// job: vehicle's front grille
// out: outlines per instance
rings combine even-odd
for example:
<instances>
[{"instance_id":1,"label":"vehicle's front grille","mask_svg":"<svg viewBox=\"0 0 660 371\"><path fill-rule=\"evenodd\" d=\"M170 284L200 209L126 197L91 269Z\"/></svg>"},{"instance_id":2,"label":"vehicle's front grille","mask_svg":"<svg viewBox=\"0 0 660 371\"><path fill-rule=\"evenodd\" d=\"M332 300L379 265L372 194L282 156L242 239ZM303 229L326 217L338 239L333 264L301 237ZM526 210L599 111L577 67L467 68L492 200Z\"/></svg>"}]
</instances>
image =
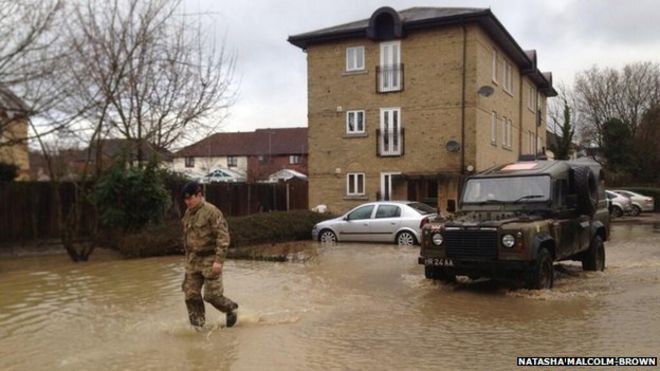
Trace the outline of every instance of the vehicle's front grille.
<instances>
[{"instance_id":1,"label":"vehicle's front grille","mask_svg":"<svg viewBox=\"0 0 660 371\"><path fill-rule=\"evenodd\" d=\"M470 259L474 258L481 259L497 259L497 230L465 229L460 230L449 230L445 231L444 235L447 248L447 256L450 258L463 258Z\"/></svg>"}]
</instances>

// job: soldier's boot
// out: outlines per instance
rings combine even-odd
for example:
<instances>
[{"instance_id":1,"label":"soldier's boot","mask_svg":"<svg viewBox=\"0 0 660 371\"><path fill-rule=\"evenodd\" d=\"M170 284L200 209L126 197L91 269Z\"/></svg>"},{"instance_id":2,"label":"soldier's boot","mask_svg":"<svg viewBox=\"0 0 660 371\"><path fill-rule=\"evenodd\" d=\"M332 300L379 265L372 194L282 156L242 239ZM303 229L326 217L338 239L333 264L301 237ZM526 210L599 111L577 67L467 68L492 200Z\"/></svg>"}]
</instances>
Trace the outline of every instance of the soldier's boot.
<instances>
[{"instance_id":1,"label":"soldier's boot","mask_svg":"<svg viewBox=\"0 0 660 371\"><path fill-rule=\"evenodd\" d=\"M192 326L196 328L200 328L204 326L205 322L205 310L204 303L202 299L190 299L185 301L189 316L189 320Z\"/></svg>"},{"instance_id":2,"label":"soldier's boot","mask_svg":"<svg viewBox=\"0 0 660 371\"><path fill-rule=\"evenodd\" d=\"M207 299L207 301L220 311L226 313L226 323L227 327L231 327L235 325L237 321L237 316L236 311L238 308L238 304L227 298L223 296L221 297L216 297L210 300Z\"/></svg>"}]
</instances>

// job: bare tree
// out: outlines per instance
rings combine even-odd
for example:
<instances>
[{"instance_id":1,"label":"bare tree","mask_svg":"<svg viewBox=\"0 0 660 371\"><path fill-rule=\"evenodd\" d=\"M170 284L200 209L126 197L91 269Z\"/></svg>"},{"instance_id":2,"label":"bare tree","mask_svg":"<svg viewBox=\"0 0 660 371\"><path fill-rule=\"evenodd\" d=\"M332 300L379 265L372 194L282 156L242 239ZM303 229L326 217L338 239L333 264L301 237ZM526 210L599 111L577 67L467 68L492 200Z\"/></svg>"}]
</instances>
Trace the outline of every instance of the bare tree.
<instances>
[{"instance_id":1,"label":"bare tree","mask_svg":"<svg viewBox=\"0 0 660 371\"><path fill-rule=\"evenodd\" d=\"M115 0L110 2L102 1L90 1L75 9L75 16L70 28L73 43L72 56L77 69L72 70L77 86L72 98L78 107L92 107L85 115L90 122L95 122L91 136L98 140L105 134L122 137L136 142L138 162L144 160L140 142L146 141L160 148L170 148L185 137L186 131L204 132L216 128L233 101L232 81L235 60L226 54L224 48L216 49L213 43L202 38L201 24L190 20L185 14L178 13L180 2L168 0Z\"/></svg>"},{"instance_id":2,"label":"bare tree","mask_svg":"<svg viewBox=\"0 0 660 371\"><path fill-rule=\"evenodd\" d=\"M603 125L611 118L618 118L628 125L631 133L635 135L643 114L651 107L657 104L660 98L660 64L648 62L639 62L627 65L620 71L610 68L601 69L595 66L590 69L577 74L574 89L576 101L576 110L580 116L580 132L584 137L593 138L597 146L602 146Z\"/></svg>"}]
</instances>

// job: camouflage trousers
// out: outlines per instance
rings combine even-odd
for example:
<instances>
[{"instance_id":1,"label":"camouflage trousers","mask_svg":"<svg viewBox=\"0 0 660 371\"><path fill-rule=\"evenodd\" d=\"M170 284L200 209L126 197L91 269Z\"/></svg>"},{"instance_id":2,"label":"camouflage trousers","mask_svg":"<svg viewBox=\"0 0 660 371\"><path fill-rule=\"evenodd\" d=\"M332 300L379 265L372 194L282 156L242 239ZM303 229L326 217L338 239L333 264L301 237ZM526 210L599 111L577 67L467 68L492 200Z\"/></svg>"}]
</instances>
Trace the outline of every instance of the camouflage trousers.
<instances>
[{"instance_id":1,"label":"camouflage trousers","mask_svg":"<svg viewBox=\"0 0 660 371\"><path fill-rule=\"evenodd\" d=\"M203 326L205 322L205 312L203 300L207 302L220 311L226 313L233 311L239 306L236 303L223 295L223 291L222 274L213 274L212 267L215 258L214 255L204 256L200 256L193 253L186 253L185 264L185 273L182 285L182 289L185 295L185 300L188 311L190 323L194 326ZM204 289L204 294L202 298L202 286Z\"/></svg>"}]
</instances>

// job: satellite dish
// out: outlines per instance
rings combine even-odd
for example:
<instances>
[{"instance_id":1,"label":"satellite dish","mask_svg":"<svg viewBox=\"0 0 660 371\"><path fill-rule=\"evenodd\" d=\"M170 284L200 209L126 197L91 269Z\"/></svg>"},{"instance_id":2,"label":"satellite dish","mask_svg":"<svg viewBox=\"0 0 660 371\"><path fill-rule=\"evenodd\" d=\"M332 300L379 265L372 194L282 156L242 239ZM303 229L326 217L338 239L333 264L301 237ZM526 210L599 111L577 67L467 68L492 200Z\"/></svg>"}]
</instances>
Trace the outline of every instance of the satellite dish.
<instances>
[{"instance_id":1,"label":"satellite dish","mask_svg":"<svg viewBox=\"0 0 660 371\"><path fill-rule=\"evenodd\" d=\"M446 143L446 148L448 152L456 152L460 150L460 145L458 142L454 140L451 140Z\"/></svg>"},{"instance_id":2,"label":"satellite dish","mask_svg":"<svg viewBox=\"0 0 660 371\"><path fill-rule=\"evenodd\" d=\"M483 85L485 86L480 87L478 91L478 93L480 96L487 97L491 96L494 92L494 88L492 86L488 85Z\"/></svg>"}]
</instances>

